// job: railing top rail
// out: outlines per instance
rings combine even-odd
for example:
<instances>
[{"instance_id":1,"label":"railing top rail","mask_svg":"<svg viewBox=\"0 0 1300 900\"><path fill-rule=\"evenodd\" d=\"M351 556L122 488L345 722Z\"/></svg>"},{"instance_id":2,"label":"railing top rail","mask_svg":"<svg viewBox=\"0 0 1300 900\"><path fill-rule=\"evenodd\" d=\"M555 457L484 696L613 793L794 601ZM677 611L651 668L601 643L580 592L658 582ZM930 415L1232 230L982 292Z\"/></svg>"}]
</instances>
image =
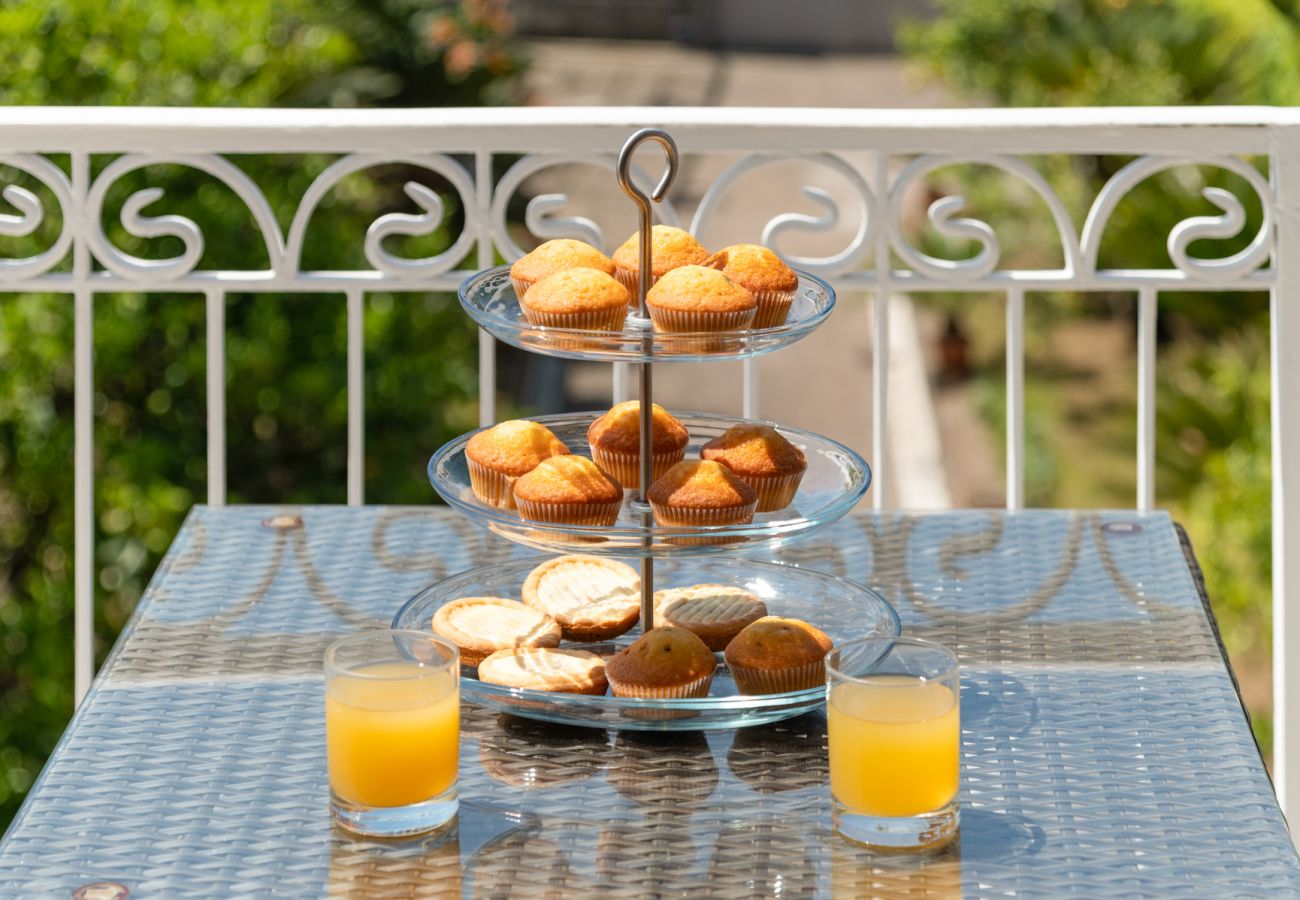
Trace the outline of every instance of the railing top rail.
<instances>
[{"instance_id":1,"label":"railing top rail","mask_svg":"<svg viewBox=\"0 0 1300 900\"><path fill-rule=\"evenodd\" d=\"M673 129L685 151L755 148L783 151L882 149L897 152L929 152L957 140L966 152L1197 152L1262 152L1269 149L1269 132L1275 128L1300 125L1300 108L1243 106L1239 107L1109 107L1105 108L951 109L616 107L541 107L372 110L119 107L0 107L0 150L11 152L365 152L489 151L519 152L615 146L631 130L651 122Z\"/></svg>"}]
</instances>

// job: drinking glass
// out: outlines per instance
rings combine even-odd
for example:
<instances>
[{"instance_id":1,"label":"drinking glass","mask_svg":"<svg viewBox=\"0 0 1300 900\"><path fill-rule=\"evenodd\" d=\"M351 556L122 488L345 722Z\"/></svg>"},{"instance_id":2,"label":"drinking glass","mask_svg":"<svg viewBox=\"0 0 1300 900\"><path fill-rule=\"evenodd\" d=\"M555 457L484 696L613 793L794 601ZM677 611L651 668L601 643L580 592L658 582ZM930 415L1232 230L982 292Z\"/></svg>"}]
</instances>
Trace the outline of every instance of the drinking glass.
<instances>
[{"instance_id":1,"label":"drinking glass","mask_svg":"<svg viewBox=\"0 0 1300 900\"><path fill-rule=\"evenodd\" d=\"M960 765L959 674L956 656L939 644L913 638L883 637L852 641L832 650L826 658L829 761L835 830L851 840L877 848L911 849L943 845L956 834L959 824L958 786Z\"/></svg>"},{"instance_id":2,"label":"drinking glass","mask_svg":"<svg viewBox=\"0 0 1300 900\"><path fill-rule=\"evenodd\" d=\"M437 829L452 821L458 810L457 785L459 738L459 652L455 645L424 631L376 630L349 635L332 643L324 655L327 757L329 773L331 814L343 827L360 834L386 837L417 834Z\"/></svg>"}]
</instances>

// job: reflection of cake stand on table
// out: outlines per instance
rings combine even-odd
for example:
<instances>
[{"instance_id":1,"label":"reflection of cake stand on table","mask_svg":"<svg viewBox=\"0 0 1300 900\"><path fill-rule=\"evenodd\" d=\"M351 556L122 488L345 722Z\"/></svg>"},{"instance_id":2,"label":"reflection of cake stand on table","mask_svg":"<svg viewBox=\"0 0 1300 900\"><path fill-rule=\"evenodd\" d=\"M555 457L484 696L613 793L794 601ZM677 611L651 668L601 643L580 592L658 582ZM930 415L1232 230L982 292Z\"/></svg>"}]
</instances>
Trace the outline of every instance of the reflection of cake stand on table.
<instances>
[{"instance_id":1,"label":"reflection of cake stand on table","mask_svg":"<svg viewBox=\"0 0 1300 900\"><path fill-rule=\"evenodd\" d=\"M899 631L898 615L879 595L853 583L790 566L728 558L720 555L775 547L826 528L851 510L867 491L871 474L864 460L847 447L812 433L782 428L784 436L803 451L809 465L790 504L779 510L761 513L745 524L668 527L656 523L647 499L651 476L652 365L658 361L689 362L747 358L787 347L824 322L835 304L834 292L824 281L801 271L787 321L771 327L692 333L668 333L651 326L645 292L651 269L651 208L670 187L677 169L677 147L665 132L647 128L628 139L618 159L619 184L636 202L642 215L636 305L619 332L547 327L530 323L520 307L506 266L489 269L467 278L460 290L461 305L489 334L531 352L576 359L637 364L640 378L640 487L626 496L616 522L608 527L525 520L515 511L495 507L476 496L470 484L466 454L470 434L452 441L435 453L428 466L431 483L448 504L474 522L509 540L553 552L641 558L641 626L609 643L577 647L607 653L629 643L654 626L654 589L705 583L734 585L760 597L771 614L807 620L826 632L835 643ZM560 723L627 730L690 730L739 727L774 721L807 712L824 702L824 687L764 695L740 695L724 664L720 664L708 697L656 699L577 695L485 684L468 674L463 679L462 694L473 702L521 716ZM399 610L393 624L406 628L428 628L436 610L447 602L466 596L516 596L535 559L461 573L424 590ZM667 156L667 170L649 197L632 183L629 175L632 152L645 141L659 142ZM687 456L696 456L701 445L742 421L724 416L689 413L680 416L690 435ZM575 453L584 453L587 429L597 414L575 414L538 419Z\"/></svg>"}]
</instances>

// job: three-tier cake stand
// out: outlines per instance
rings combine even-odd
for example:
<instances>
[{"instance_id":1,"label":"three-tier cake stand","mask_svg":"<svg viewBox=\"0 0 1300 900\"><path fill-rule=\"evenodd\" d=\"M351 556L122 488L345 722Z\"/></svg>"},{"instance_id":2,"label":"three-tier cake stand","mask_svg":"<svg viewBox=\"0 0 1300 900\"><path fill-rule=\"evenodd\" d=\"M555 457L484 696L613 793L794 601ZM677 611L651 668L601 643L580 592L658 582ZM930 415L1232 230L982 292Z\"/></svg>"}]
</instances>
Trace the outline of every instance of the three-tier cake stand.
<instances>
[{"instance_id":1,"label":"three-tier cake stand","mask_svg":"<svg viewBox=\"0 0 1300 900\"><path fill-rule=\"evenodd\" d=\"M471 275L459 289L462 306L479 325L501 341L528 351L573 359L636 364L640 383L640 488L626 497L617 523L609 527L534 522L480 501L471 489L464 452L473 432L449 442L433 455L428 466L429 481L446 502L473 522L505 538L543 551L639 558L641 569L641 622L633 631L605 645L564 644L607 654L631 642L654 625L654 589L706 583L736 585L760 597L771 614L801 618L824 630L836 644L861 637L899 634L898 615L880 595L850 581L791 566L737 557L739 553L773 548L824 529L850 511L868 490L871 475L866 462L848 447L810 432L779 426L784 436L802 449L809 465L793 502L785 509L756 515L751 524L684 528L657 526L647 500L652 458L650 447L654 363L738 360L782 349L807 335L828 317L836 301L833 289L821 279L800 270L796 297L786 322L776 327L715 333L667 333L654 330L645 305L651 270L652 203L662 201L678 172L678 152L674 140L664 130L642 129L627 140L618 158L618 184L638 205L640 254L637 304L619 333L532 326L522 314L505 265ZM521 716L572 725L632 730L691 730L738 727L775 721L817 708L824 700L824 687L759 696L739 694L721 658L709 697L687 699L652 699L581 695L511 688L480 682L466 669L461 694L472 702ZM463 596L518 597L522 581L541 560L533 558L468 571L441 581L412 597L395 615L394 627L428 629L438 607ZM686 457L698 457L700 446L744 420L728 416L672 411L691 434ZM662 146L667 167L649 196L631 180L633 152L646 141ZM600 412L537 417L575 453L587 453L586 430Z\"/></svg>"}]
</instances>

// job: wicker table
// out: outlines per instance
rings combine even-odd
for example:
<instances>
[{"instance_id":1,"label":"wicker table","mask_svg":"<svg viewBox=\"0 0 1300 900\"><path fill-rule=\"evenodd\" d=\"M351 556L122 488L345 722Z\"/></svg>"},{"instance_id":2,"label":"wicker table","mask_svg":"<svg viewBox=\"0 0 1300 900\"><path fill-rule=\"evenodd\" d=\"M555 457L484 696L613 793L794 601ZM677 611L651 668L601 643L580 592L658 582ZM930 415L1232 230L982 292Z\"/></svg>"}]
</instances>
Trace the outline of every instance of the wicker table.
<instances>
[{"instance_id":1,"label":"wicker table","mask_svg":"<svg viewBox=\"0 0 1300 900\"><path fill-rule=\"evenodd\" d=\"M1039 512L858 515L781 558L873 585L898 607L906 630L957 647L963 662L963 820L961 841L936 857L874 857L830 833L823 716L814 714L766 728L660 738L556 728L465 708L459 826L451 837L392 843L355 840L332 826L327 814L320 655L342 630L385 625L401 602L435 577L527 553L436 508L324 508L195 508L91 692L0 846L0 894L66 896L91 882L134 896L366 893L533 896L545 891L615 894L910 896L1300 894L1300 867L1221 651L1192 556L1164 514Z\"/></svg>"}]
</instances>

